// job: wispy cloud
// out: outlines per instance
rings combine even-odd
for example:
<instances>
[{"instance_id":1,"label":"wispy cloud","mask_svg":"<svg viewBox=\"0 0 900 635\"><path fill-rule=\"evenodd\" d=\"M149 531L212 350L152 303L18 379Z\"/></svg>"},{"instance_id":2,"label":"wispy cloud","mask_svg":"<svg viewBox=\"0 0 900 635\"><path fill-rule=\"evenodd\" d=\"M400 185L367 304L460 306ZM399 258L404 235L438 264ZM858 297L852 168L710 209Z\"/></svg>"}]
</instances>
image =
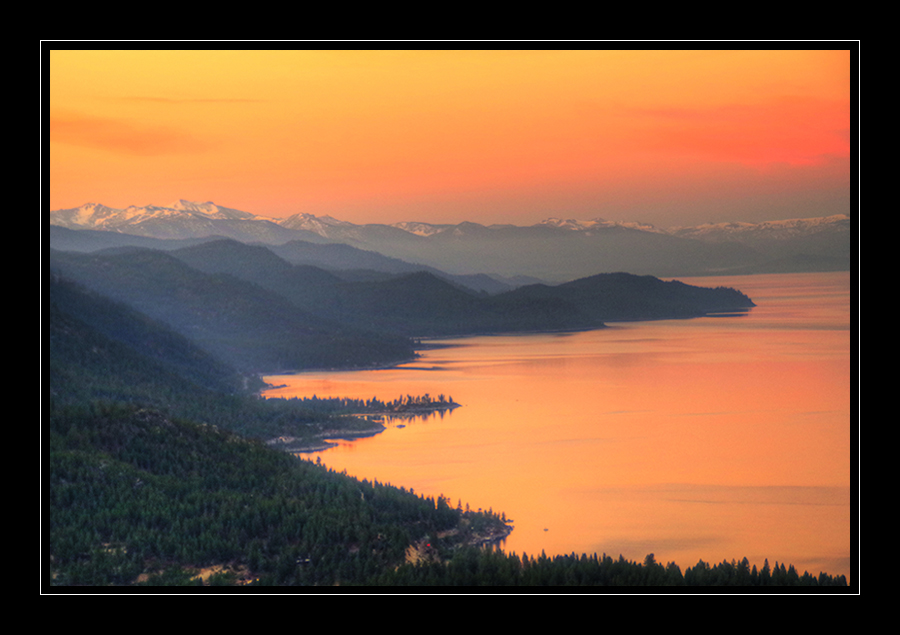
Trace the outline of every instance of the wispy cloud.
<instances>
[{"instance_id":1,"label":"wispy cloud","mask_svg":"<svg viewBox=\"0 0 900 635\"><path fill-rule=\"evenodd\" d=\"M117 153L145 156L202 152L208 149L208 144L199 140L190 133L170 127L147 124L131 120L71 113L61 114L51 114L49 125L50 142L60 143L104 150Z\"/></svg>"},{"instance_id":2,"label":"wispy cloud","mask_svg":"<svg viewBox=\"0 0 900 635\"><path fill-rule=\"evenodd\" d=\"M250 103L267 103L269 100L244 98L212 98L208 97L202 98L179 98L148 96L130 96L119 98L122 100L136 102L179 104L204 104L208 103L213 104Z\"/></svg>"},{"instance_id":3,"label":"wispy cloud","mask_svg":"<svg viewBox=\"0 0 900 635\"><path fill-rule=\"evenodd\" d=\"M832 156L849 157L849 104L834 100L784 97L757 104L737 104L702 107L662 107L650 108L630 107L621 110L621 116L632 119L637 129L644 128L649 133L633 137L634 142L649 149L686 156L705 157L723 161L735 161L749 164L784 163L798 165L820 164Z\"/></svg>"}]
</instances>

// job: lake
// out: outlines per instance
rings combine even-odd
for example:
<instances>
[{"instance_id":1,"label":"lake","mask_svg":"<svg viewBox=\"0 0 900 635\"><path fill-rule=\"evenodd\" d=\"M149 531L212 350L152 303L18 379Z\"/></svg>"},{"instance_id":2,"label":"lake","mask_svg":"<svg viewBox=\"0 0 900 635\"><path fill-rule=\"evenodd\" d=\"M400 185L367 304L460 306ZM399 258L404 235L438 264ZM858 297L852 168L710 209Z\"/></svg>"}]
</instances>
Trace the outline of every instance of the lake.
<instances>
[{"instance_id":1,"label":"lake","mask_svg":"<svg viewBox=\"0 0 900 635\"><path fill-rule=\"evenodd\" d=\"M502 547L507 551L535 555L598 553L640 561L650 552L661 563L676 562L683 570L702 559L710 564L745 557L759 568L765 560L793 565L801 572L851 575L851 522L852 442L858 430L858 414L852 400L850 276L849 272L697 278L680 278L691 285L736 287L758 304L747 315L609 324L608 328L585 332L479 336L432 341L446 347L423 350L420 359L391 369L347 372L315 372L265 377L267 383L286 386L265 392L265 396L343 396L391 400L402 395L448 395L463 406L451 412L413 420L395 420L379 435L346 442L316 454L329 468L415 490L419 494L447 496L452 502L504 513L516 526Z\"/></svg>"}]
</instances>

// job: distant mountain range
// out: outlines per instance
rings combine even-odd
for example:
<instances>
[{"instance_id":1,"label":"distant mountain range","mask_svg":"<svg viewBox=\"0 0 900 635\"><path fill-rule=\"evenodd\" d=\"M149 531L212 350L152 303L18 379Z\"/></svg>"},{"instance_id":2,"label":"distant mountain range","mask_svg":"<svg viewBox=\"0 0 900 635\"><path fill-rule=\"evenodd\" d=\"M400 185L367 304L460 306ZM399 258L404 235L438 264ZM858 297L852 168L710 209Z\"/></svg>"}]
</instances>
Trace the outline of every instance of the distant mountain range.
<instances>
[{"instance_id":1,"label":"distant mountain range","mask_svg":"<svg viewBox=\"0 0 900 635\"><path fill-rule=\"evenodd\" d=\"M181 201L171 206L116 210L95 204L51 213L49 265L54 276L74 282L169 327L207 353L244 374L282 369L366 367L387 364L415 356L415 338L493 332L514 332L601 328L609 321L679 318L748 310L754 303L736 289L695 287L645 274L594 272L596 263L583 265L592 272L563 283L472 273L452 274L421 262L431 253L433 261L469 262L469 272L488 266L495 271L504 259L545 274L579 247L589 254L597 235L616 245L617 253L648 238L672 242L657 245L657 253L676 243L695 246L707 243L607 222L550 222L531 227L483 226L470 223L441 227L419 223L403 227L351 224L324 217L296 216L277 222L227 208ZM351 244L413 251L423 257L402 260ZM552 256L545 244L564 251ZM530 252L538 252L538 260L528 260Z\"/></svg>"},{"instance_id":2,"label":"distant mountain range","mask_svg":"<svg viewBox=\"0 0 900 635\"><path fill-rule=\"evenodd\" d=\"M241 242L283 246L294 241L320 245L342 244L419 267L427 266L454 275L492 274L495 279L525 276L524 283L536 279L561 282L605 272L623 271L658 276L677 276L849 269L851 261L851 221L849 215L752 223L722 223L663 229L647 224L592 219L587 221L552 218L531 226L406 222L391 224L356 224L328 217L302 213L279 219L265 217L207 202L197 203L181 200L166 206L131 206L120 210L93 203L50 212L50 224L57 227L118 233L120 239L105 244L135 244L133 237L183 241L216 237L230 238ZM93 236L96 245L104 239Z\"/></svg>"}]
</instances>

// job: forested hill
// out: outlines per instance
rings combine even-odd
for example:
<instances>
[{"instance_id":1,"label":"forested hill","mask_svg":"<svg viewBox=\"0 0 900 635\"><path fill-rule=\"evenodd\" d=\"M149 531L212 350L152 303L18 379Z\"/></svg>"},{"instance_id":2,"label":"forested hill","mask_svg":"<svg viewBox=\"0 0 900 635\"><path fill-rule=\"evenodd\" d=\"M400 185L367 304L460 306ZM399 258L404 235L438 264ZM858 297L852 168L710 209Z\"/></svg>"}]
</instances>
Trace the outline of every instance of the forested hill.
<instances>
[{"instance_id":1,"label":"forested hill","mask_svg":"<svg viewBox=\"0 0 900 635\"><path fill-rule=\"evenodd\" d=\"M619 585L768 584L845 585L842 577L799 575L791 566L748 570L743 562L681 569L675 564L640 563L585 556L552 558L520 556L479 548L504 536L509 529L501 512L473 512L442 497L423 497L399 487L356 479L272 449L259 440L269 434L300 433L330 424L330 416L304 411L285 399L275 408L242 392L238 373L209 358L164 325L55 276L46 281L44 385L41 418L42 465L42 586L49 591L75 586L148 585L317 585L322 588L416 585Z\"/></svg>"},{"instance_id":2,"label":"forested hill","mask_svg":"<svg viewBox=\"0 0 900 635\"><path fill-rule=\"evenodd\" d=\"M335 426L335 418L281 401L275 408L234 384L237 372L222 366L161 324L60 278L47 280L42 428L42 483L44 487L44 586L162 584L185 584L204 569L215 572L213 583L299 585L359 584L404 562L411 545L433 543L445 553L463 544L506 532L506 526L497 515L453 509L445 498L423 498L401 488L357 480L268 447L262 440L276 434L313 435L323 426Z\"/></svg>"},{"instance_id":3,"label":"forested hill","mask_svg":"<svg viewBox=\"0 0 900 635\"><path fill-rule=\"evenodd\" d=\"M445 499L422 498L404 490L377 483L356 480L217 428L169 418L156 411L130 406L105 406L54 411L44 429L44 483L46 487L45 583L51 585L167 584L185 582L204 567L221 572L219 582L294 585L358 583L403 563L407 548L420 540L437 539L438 533L461 528L464 512L452 508ZM496 521L484 515L471 515L467 526L473 533Z\"/></svg>"},{"instance_id":4,"label":"forested hill","mask_svg":"<svg viewBox=\"0 0 900 635\"><path fill-rule=\"evenodd\" d=\"M49 375L51 392L61 399L76 399L88 384L87 376L97 374L96 383L109 387L114 381L124 391L135 392L140 378L153 377L160 381L167 377L173 377L173 387L184 386L184 378L190 378L189 384L223 393L233 393L249 386L249 379L205 351L164 324L155 321L129 307L52 274L47 276L44 288L45 312L45 333L49 341L53 373ZM151 373L145 371L150 365L156 369ZM254 383L253 388L261 387Z\"/></svg>"},{"instance_id":5,"label":"forested hill","mask_svg":"<svg viewBox=\"0 0 900 635\"><path fill-rule=\"evenodd\" d=\"M707 288L690 285L677 280L665 281L650 275L641 276L619 272L594 275L555 286L539 285L526 286L500 296L502 301L521 301L541 299L551 299L571 305L587 320L610 321L625 321L698 317L713 314L745 312L755 305L750 298L738 290L726 287Z\"/></svg>"},{"instance_id":6,"label":"forested hill","mask_svg":"<svg viewBox=\"0 0 900 635\"><path fill-rule=\"evenodd\" d=\"M54 272L135 309L167 325L217 358L242 371L260 372L284 369L344 367L382 365L412 358L416 354L409 338L348 326L304 311L281 295L254 283L225 274L212 274L200 271L162 251L134 248L111 253L83 254L51 251L51 267Z\"/></svg>"},{"instance_id":7,"label":"forested hill","mask_svg":"<svg viewBox=\"0 0 900 635\"><path fill-rule=\"evenodd\" d=\"M357 367L388 364L415 356L410 338L481 333L602 328L606 321L694 317L722 311L743 311L753 306L752 300L734 289L703 289L676 282L664 282L651 276L602 274L555 286L537 284L494 295L478 293L424 271L391 276L356 273L350 278L312 266L290 264L266 248L223 239L165 252L131 247L85 254L51 251L51 267L61 274L166 323L215 356L240 369L263 371L323 367Z\"/></svg>"},{"instance_id":8,"label":"forested hill","mask_svg":"<svg viewBox=\"0 0 900 635\"><path fill-rule=\"evenodd\" d=\"M316 437L317 429L338 427L322 408L311 408L280 399L277 405L258 398L257 391L265 385L254 375L243 374L214 358L163 323L156 322L130 308L53 275L47 282L44 334L48 353L45 357L43 388L51 410L100 403L120 403L159 410L169 415L223 428L262 440L286 434L301 440Z\"/></svg>"},{"instance_id":9,"label":"forested hill","mask_svg":"<svg viewBox=\"0 0 900 635\"><path fill-rule=\"evenodd\" d=\"M491 295L474 292L427 271L398 274L390 277L382 275L352 281L342 278L339 272L328 272L313 266L291 265L264 247L247 245L231 240L219 240L173 250L170 254L191 266L210 274L228 274L257 284L282 296L304 311L339 323L410 336L434 336L492 332L602 328L607 321L695 317L714 312L744 311L754 306L750 298L734 289L697 287L678 282L665 282L652 276L638 276L625 273L600 274L559 285L534 284Z\"/></svg>"}]
</instances>

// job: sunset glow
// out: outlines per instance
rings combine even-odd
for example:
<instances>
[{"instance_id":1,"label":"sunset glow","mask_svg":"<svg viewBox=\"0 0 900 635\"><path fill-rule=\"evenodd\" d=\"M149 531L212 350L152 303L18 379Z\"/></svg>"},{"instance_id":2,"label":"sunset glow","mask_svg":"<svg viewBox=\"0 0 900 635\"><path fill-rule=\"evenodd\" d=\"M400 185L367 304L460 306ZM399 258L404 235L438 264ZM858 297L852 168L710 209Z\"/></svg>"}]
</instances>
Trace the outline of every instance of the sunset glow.
<instances>
[{"instance_id":1,"label":"sunset glow","mask_svg":"<svg viewBox=\"0 0 900 635\"><path fill-rule=\"evenodd\" d=\"M428 51L51 51L49 58L49 209L71 208L92 201L115 207L168 203L180 199L208 201L274 218L304 211L359 223L411 221L531 224L550 216L645 221L663 226L718 221L755 221L849 213L851 200L851 51Z\"/></svg>"}]
</instances>

